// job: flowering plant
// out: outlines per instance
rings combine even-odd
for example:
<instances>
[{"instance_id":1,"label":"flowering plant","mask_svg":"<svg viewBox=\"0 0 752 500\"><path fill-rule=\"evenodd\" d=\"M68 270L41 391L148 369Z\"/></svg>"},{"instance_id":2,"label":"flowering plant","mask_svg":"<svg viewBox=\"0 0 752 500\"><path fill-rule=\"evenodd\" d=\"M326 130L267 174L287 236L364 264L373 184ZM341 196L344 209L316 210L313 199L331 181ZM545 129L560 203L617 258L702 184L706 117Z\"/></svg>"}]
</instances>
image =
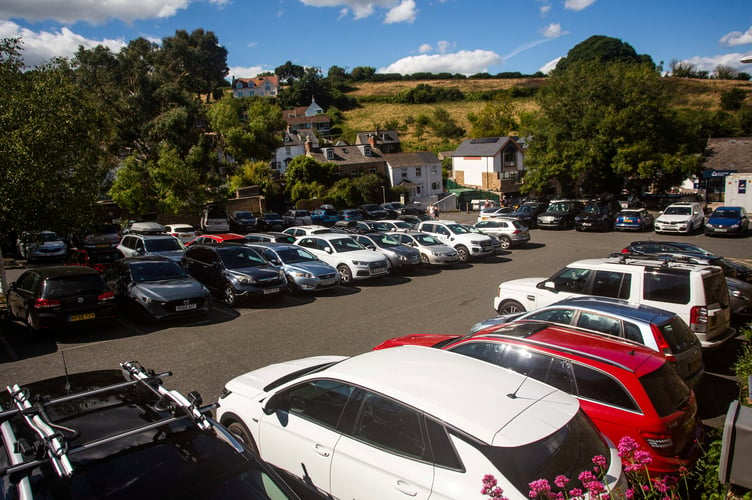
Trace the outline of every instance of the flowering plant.
<instances>
[{"instance_id":1,"label":"flowering plant","mask_svg":"<svg viewBox=\"0 0 752 500\"><path fill-rule=\"evenodd\" d=\"M625 436L620 439L617 447L628 485L627 491L610 491L604 480L607 469L607 459L599 454L592 458L593 469L580 472L578 479L581 486L568 488L571 479L563 475L557 475L552 484L547 479L542 478L529 483L529 498L536 500L565 500L621 498L636 499L676 500L680 498L680 479L684 479L684 487L687 488L686 479L688 470L680 467L678 476L668 475L661 477L651 477L646 467L652 462L652 455L647 451L642 449L633 438ZM491 474L484 476L481 494L486 495L492 500L508 500L495 477Z\"/></svg>"}]
</instances>

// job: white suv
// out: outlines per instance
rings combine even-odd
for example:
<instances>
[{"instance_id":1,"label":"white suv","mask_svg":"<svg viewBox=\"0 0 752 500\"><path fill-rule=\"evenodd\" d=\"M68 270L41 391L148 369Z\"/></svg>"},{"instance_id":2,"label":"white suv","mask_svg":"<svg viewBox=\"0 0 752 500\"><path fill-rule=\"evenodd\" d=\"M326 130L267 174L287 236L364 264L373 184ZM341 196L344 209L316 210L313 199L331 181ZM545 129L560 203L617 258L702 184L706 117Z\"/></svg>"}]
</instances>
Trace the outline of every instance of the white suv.
<instances>
[{"instance_id":1,"label":"white suv","mask_svg":"<svg viewBox=\"0 0 752 500\"><path fill-rule=\"evenodd\" d=\"M674 312L686 322L698 338L704 349L716 347L735 335L735 330L729 326L731 313L729 293L723 271L718 267L684 262L671 259L623 254L617 254L608 258L579 260L570 264L549 278L523 278L500 283L497 295L493 301L493 307L500 315L537 309L569 297L581 295L591 295L624 299L630 302L647 305Z\"/></svg>"},{"instance_id":2,"label":"white suv","mask_svg":"<svg viewBox=\"0 0 752 500\"><path fill-rule=\"evenodd\" d=\"M560 390L510 370L457 353L428 347L404 346L367 352L354 357L320 356L270 365L229 380L220 396L217 419L269 463L283 472L305 499L311 490L332 498L371 500L402 498L429 498L439 500L481 498L479 484L486 473L495 476L509 500L526 500L530 481L562 474L574 479L584 470L592 470L592 456L600 455L607 461L603 471L608 491L625 491L626 482L614 444L606 441L583 413L576 399Z\"/></svg>"},{"instance_id":3,"label":"white suv","mask_svg":"<svg viewBox=\"0 0 752 500\"><path fill-rule=\"evenodd\" d=\"M432 221L422 221L415 230L429 233L444 243L452 247L457 251L460 262L464 263L468 262L470 258L487 256L494 253L493 238L490 236L470 231L467 227L454 221L448 220L436 220Z\"/></svg>"},{"instance_id":4,"label":"white suv","mask_svg":"<svg viewBox=\"0 0 752 500\"><path fill-rule=\"evenodd\" d=\"M671 233L684 233L689 234L702 229L704 225L705 216L701 205L697 202L677 202L668 206L659 216L655 221L654 226L655 233L673 232Z\"/></svg>"},{"instance_id":5,"label":"white suv","mask_svg":"<svg viewBox=\"0 0 752 500\"><path fill-rule=\"evenodd\" d=\"M372 250L368 250L349 235L334 233L326 233L299 237L294 244L304 247L320 259L336 268L339 274L341 285L352 285L352 281L384 276L389 274L388 261L383 255Z\"/></svg>"}]
</instances>

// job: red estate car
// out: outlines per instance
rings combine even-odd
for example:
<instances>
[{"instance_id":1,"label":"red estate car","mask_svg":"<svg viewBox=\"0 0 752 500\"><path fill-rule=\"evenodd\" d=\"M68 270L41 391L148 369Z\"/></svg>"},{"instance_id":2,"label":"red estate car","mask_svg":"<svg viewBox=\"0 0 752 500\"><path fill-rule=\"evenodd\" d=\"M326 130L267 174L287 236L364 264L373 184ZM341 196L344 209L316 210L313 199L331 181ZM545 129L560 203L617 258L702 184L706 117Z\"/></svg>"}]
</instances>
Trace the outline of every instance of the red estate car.
<instances>
[{"instance_id":1,"label":"red estate car","mask_svg":"<svg viewBox=\"0 0 752 500\"><path fill-rule=\"evenodd\" d=\"M698 439L702 436L695 395L661 354L636 343L573 330L545 322L526 321L508 324L467 336L435 335L411 335L387 340L374 349L380 349L409 344L426 345L457 352L510 369L558 388L577 397L584 411L607 438L616 443L624 436L631 436L646 450L651 452L653 459L648 468L652 475L677 474L679 467L690 467L700 454Z\"/></svg>"}]
</instances>

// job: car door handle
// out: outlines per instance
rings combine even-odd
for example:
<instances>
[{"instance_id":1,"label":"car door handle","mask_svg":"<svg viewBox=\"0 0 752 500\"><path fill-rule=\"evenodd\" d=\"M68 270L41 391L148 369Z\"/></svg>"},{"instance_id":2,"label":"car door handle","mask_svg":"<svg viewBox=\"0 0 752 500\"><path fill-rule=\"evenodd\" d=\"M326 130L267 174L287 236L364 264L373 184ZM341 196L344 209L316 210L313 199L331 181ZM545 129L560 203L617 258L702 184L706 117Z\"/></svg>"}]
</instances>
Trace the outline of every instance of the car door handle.
<instances>
[{"instance_id":1,"label":"car door handle","mask_svg":"<svg viewBox=\"0 0 752 500\"><path fill-rule=\"evenodd\" d=\"M396 485L395 483L395 488L402 493L413 497L417 495L417 490L409 483L403 480L397 480Z\"/></svg>"},{"instance_id":2,"label":"car door handle","mask_svg":"<svg viewBox=\"0 0 752 500\"><path fill-rule=\"evenodd\" d=\"M329 449L321 445L317 444L315 445L314 446L314 451L319 455L325 457L329 457L330 453Z\"/></svg>"}]
</instances>

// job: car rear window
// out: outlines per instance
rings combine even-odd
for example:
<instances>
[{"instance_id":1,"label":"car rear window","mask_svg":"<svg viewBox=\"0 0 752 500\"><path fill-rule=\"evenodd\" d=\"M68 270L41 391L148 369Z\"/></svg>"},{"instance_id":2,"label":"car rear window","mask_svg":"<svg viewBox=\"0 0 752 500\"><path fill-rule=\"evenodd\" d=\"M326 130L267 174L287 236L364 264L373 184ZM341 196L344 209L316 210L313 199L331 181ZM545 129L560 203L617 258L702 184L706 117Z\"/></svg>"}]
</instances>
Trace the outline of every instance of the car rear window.
<instances>
[{"instance_id":1,"label":"car rear window","mask_svg":"<svg viewBox=\"0 0 752 500\"><path fill-rule=\"evenodd\" d=\"M699 340L683 319L677 316L672 319L663 325L656 326L670 347L672 353L677 354L686 351L699 344Z\"/></svg>"},{"instance_id":2,"label":"car rear window","mask_svg":"<svg viewBox=\"0 0 752 500\"><path fill-rule=\"evenodd\" d=\"M644 285L643 295L646 300L658 301L676 304L687 304L690 299L690 292L689 273L685 272L674 273L670 271L646 271L644 275Z\"/></svg>"},{"instance_id":3,"label":"car rear window","mask_svg":"<svg viewBox=\"0 0 752 500\"><path fill-rule=\"evenodd\" d=\"M51 299L64 297L77 294L97 294L101 293L105 286L103 281L100 276L95 274L95 275L68 276L63 278L53 278L47 279L44 288L43 296Z\"/></svg>"},{"instance_id":4,"label":"car rear window","mask_svg":"<svg viewBox=\"0 0 752 500\"><path fill-rule=\"evenodd\" d=\"M610 457L610 452L601 435L592 422L580 410L568 423L553 433L538 441L517 447L498 447L488 446L480 448L484 454L519 491L529 491L530 483L540 478L552 478L561 474L571 479L566 488L581 486L577 478L581 471L592 469L592 457L597 456Z\"/></svg>"},{"instance_id":5,"label":"car rear window","mask_svg":"<svg viewBox=\"0 0 752 500\"><path fill-rule=\"evenodd\" d=\"M671 366L667 363L663 363L659 369L645 375L640 378L641 383L653 404L659 416L664 417L670 415L685 406L691 395L691 391L684 381L680 377L673 366Z\"/></svg>"}]
</instances>

